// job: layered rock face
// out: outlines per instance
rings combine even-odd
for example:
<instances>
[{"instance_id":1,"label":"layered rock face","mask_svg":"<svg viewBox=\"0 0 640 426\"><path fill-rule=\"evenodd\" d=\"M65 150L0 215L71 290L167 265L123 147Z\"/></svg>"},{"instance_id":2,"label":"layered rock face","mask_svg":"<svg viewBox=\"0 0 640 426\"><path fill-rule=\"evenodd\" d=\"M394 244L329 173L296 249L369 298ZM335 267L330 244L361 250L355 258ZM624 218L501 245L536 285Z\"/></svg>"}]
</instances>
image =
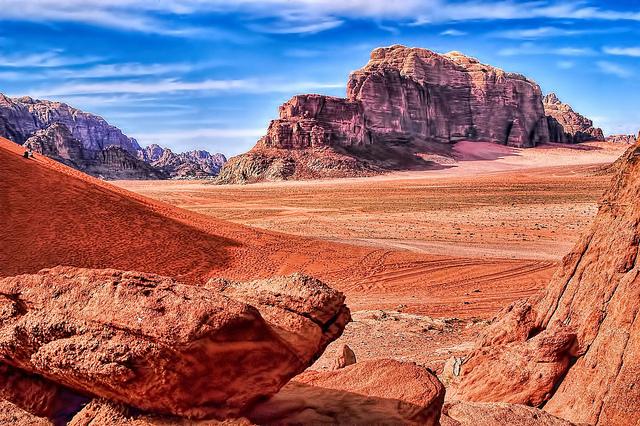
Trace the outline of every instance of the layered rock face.
<instances>
[{"instance_id":1,"label":"layered rock face","mask_svg":"<svg viewBox=\"0 0 640 426\"><path fill-rule=\"evenodd\" d=\"M605 139L607 142L618 143L631 144L635 144L638 140L636 136L634 135L626 135L621 134L617 135L611 135L606 137Z\"/></svg>"},{"instance_id":2,"label":"layered rock face","mask_svg":"<svg viewBox=\"0 0 640 426\"><path fill-rule=\"evenodd\" d=\"M169 149L163 148L156 144L152 144L143 149L138 152L138 157L151 165L155 168L160 170L172 178L204 178L217 175L227 160L223 154L212 154L203 150L195 150L176 154Z\"/></svg>"},{"instance_id":3,"label":"layered rock face","mask_svg":"<svg viewBox=\"0 0 640 426\"><path fill-rule=\"evenodd\" d=\"M529 147L549 141L548 127L542 103L542 94L537 84L521 75L502 71L456 52L442 55L424 49L394 46L373 50L368 65L350 75L347 87L347 98L339 98L317 95L297 95L281 106L279 118L272 121L266 134L249 153L232 159L221 173L221 183L230 183L257 180L369 174L391 169L403 169L420 166L428 167L428 163L420 159L418 154L438 152L445 145L464 139L493 142L518 147ZM274 170L273 162L290 162L290 173ZM352 163L352 170L331 164L345 165ZM323 156L327 164L320 164Z\"/></svg>"},{"instance_id":4,"label":"layered rock face","mask_svg":"<svg viewBox=\"0 0 640 426\"><path fill-rule=\"evenodd\" d=\"M555 93L550 93L544 97L543 101L545 113L548 121L550 139L552 142L565 143L577 143L596 140L601 141L605 140L602 129L593 127L593 122L585 117L575 112L570 105L561 102L558 98Z\"/></svg>"},{"instance_id":5,"label":"layered rock face","mask_svg":"<svg viewBox=\"0 0 640 426\"><path fill-rule=\"evenodd\" d=\"M221 154L210 154L205 151L193 151L177 154L155 145L142 149L136 140L125 135L117 128L109 124L101 117L78 110L63 103L44 100L35 100L29 97L10 98L0 94L0 136L11 140L89 174L106 179L132 179L195 178L204 178L217 175L226 158Z\"/></svg>"},{"instance_id":6,"label":"layered rock face","mask_svg":"<svg viewBox=\"0 0 640 426\"><path fill-rule=\"evenodd\" d=\"M150 412L198 418L217 418L236 417L261 398L274 394L292 377L307 368L332 340L340 335L349 318L343 295L310 278L299 276L250 283L245 288L229 283L219 288L206 288L179 284L170 278L144 273L58 267L35 274L11 277L0 280L0 359L17 379L2 382L1 395L40 415L53 416L60 393L58 387L123 403ZM258 309L242 301L256 302ZM264 319L259 309L266 310Z\"/></svg>"},{"instance_id":7,"label":"layered rock face","mask_svg":"<svg viewBox=\"0 0 640 426\"><path fill-rule=\"evenodd\" d=\"M167 175L141 160L124 149L114 145L98 151L87 150L82 142L75 138L63 123L53 123L45 128L37 131L22 144L27 148L61 162L91 175L105 179L161 179L167 177Z\"/></svg>"},{"instance_id":8,"label":"layered rock face","mask_svg":"<svg viewBox=\"0 0 640 426\"><path fill-rule=\"evenodd\" d=\"M18 143L22 143L38 130L43 129L54 123L64 124L69 130L74 138L81 141L85 150L96 152L101 151L111 146L116 146L134 155L140 148L136 140L125 135L117 128L108 124L104 119L95 115L78 110L63 103L44 100L35 100L29 97L10 98L0 94L0 114L6 122L10 123L15 133L19 135L19 140L11 139Z\"/></svg>"},{"instance_id":9,"label":"layered rock face","mask_svg":"<svg viewBox=\"0 0 640 426\"><path fill-rule=\"evenodd\" d=\"M563 263L545 292L529 300L519 302L500 313L475 350L463 363L460 370L460 380L451 397L479 401L509 401L544 406L545 411L575 423L600 424L634 424L640 416L640 389L637 385L637 376L640 369L640 324L637 320L640 309L640 266L639 257L640 235L640 143L629 149L622 159L610 189L601 201L599 212L591 229L583 235L571 253L564 258ZM547 344L537 345L542 338Z\"/></svg>"}]
</instances>

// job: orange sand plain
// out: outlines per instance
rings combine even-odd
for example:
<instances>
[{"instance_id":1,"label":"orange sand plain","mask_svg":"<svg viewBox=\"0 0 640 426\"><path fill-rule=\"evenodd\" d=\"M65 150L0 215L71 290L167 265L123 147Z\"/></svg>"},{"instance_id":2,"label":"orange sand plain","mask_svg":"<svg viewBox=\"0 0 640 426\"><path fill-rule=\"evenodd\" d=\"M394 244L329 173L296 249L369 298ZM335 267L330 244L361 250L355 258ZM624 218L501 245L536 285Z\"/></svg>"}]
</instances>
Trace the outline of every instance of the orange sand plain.
<instances>
[{"instance_id":1,"label":"orange sand plain","mask_svg":"<svg viewBox=\"0 0 640 426\"><path fill-rule=\"evenodd\" d=\"M248 279L302 271L317 277L345 293L356 319L320 360L315 368L326 368L341 343L352 345L360 359L383 356L415 361L438 369L450 355L464 353L487 319L511 301L530 295L547 284L557 262L595 215L597 201L610 177L593 172L622 153L625 147L606 144L590 144L579 147L553 146L522 150L490 145L478 155L479 145L459 144L458 161L439 171L398 173L370 178L321 181L269 183L245 186L217 186L197 181L124 181L111 184L90 177L42 156L28 160L21 157L21 147L0 139L0 276L20 274L58 265L137 270L172 276L196 285L213 276ZM411 314L464 319L440 321Z\"/></svg>"},{"instance_id":2,"label":"orange sand plain","mask_svg":"<svg viewBox=\"0 0 640 426\"><path fill-rule=\"evenodd\" d=\"M624 150L625 146L603 143L591 143L578 146L547 145L533 149L518 149L483 143L461 143L456 146L457 160L443 170L395 173L369 178L217 186L200 181L119 181L117 185L135 192L206 216L260 229L316 239L314 243L307 239L291 253L274 254L271 260L282 263L281 272L298 269L313 274L346 293L351 310L396 309L438 317L444 316L489 318L501 307L516 299L530 295L547 283L557 263L573 244L582 229L589 224L596 212L596 202L608 184L609 176L594 173L601 165L613 162ZM248 270L254 270L259 265L243 265ZM319 252L320 240L328 244Z\"/></svg>"}]
</instances>

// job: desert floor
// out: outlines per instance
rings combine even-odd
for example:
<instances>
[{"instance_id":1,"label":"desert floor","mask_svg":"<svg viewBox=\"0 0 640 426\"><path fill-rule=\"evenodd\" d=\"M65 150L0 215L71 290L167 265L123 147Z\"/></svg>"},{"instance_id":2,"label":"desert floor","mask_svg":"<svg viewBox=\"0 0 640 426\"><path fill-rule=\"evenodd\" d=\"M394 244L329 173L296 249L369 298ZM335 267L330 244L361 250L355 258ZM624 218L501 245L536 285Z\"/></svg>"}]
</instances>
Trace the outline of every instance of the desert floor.
<instances>
[{"instance_id":1,"label":"desert floor","mask_svg":"<svg viewBox=\"0 0 640 426\"><path fill-rule=\"evenodd\" d=\"M317 270L319 277L343 291L354 314L354 320L340 340L332 345L316 366L322 368L330 365L332 353L347 342L360 358L387 356L416 361L437 368L451 355L464 353L486 322L500 309L516 299L529 296L546 285L558 262L574 243L582 230L589 225L597 210L597 201L609 182L611 176L601 172L603 165L613 162L624 150L626 146L603 143L591 143L578 146L547 145L531 149L519 149L480 143L460 143L455 147L457 159L446 162L447 168L432 171L400 172L369 178L219 186L200 181L118 181L118 186L145 196L212 217L266 230L358 246L370 250L353 264L335 265L335 270ZM348 268L355 268L351 278Z\"/></svg>"}]
</instances>

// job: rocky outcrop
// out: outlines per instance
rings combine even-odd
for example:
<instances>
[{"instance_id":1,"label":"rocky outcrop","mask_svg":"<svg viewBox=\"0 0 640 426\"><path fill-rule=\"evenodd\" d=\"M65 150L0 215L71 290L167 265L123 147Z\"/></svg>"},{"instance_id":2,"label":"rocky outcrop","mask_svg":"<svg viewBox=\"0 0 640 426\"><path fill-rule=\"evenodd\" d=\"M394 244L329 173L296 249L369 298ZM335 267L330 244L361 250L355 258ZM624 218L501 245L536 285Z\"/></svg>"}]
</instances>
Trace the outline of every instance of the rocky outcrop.
<instances>
[{"instance_id":1,"label":"rocky outcrop","mask_svg":"<svg viewBox=\"0 0 640 426\"><path fill-rule=\"evenodd\" d=\"M138 152L138 157L172 178L204 178L216 176L227 160L223 154L212 154L203 150L197 150L180 153L175 153L168 149L163 148L156 144L152 144L143 149Z\"/></svg>"},{"instance_id":2,"label":"rocky outcrop","mask_svg":"<svg viewBox=\"0 0 640 426\"><path fill-rule=\"evenodd\" d=\"M142 149L136 140L125 135L117 128L109 124L101 117L78 110L63 103L44 100L35 100L29 97L11 98L0 94L0 135L19 144L27 144L27 147L89 174L106 179L148 179L179 178L205 178L217 175L226 159L222 154L210 154L205 151L193 151L177 154L155 145Z\"/></svg>"},{"instance_id":3,"label":"rocky outcrop","mask_svg":"<svg viewBox=\"0 0 640 426\"><path fill-rule=\"evenodd\" d=\"M460 140L488 141L512 146L529 147L549 141L548 129L539 85L521 75L502 71L456 52L441 55L428 50L396 46L375 49L368 64L349 76L346 99L317 95L297 95L281 106L278 119L272 121L266 134L248 154L231 159L221 172L220 183L238 183L261 180L358 175L377 173L385 170L429 167L430 163L421 158L421 154L447 152L446 146ZM274 171L283 160L290 163L288 173ZM325 164L318 164L318 158L325 156ZM334 164L348 165L344 170Z\"/></svg>"},{"instance_id":4,"label":"rocky outcrop","mask_svg":"<svg viewBox=\"0 0 640 426\"><path fill-rule=\"evenodd\" d=\"M583 235L570 254L565 257L561 266L545 292L527 301L519 302L503 311L481 340L477 348L462 364L453 398L481 401L501 401L510 398L504 390L510 388L509 395L518 394L518 401L543 406L545 411L575 423L600 424L633 424L640 416L640 389L637 385L637 374L640 369L640 324L637 320L640 312L640 264L639 260L640 229L640 143L629 149L623 157L610 188L601 201L599 211L590 230ZM537 359L541 364L551 360L556 367L533 365L530 361L520 370L523 352L531 360ZM541 338L550 341L550 345L536 345Z\"/></svg>"},{"instance_id":5,"label":"rocky outcrop","mask_svg":"<svg viewBox=\"0 0 640 426\"><path fill-rule=\"evenodd\" d=\"M479 403L455 401L453 402L447 402L443 407L441 419L441 426L492 426L501 425L534 426L573 426L573 424L567 421L551 415L542 410L522 405L503 403Z\"/></svg>"},{"instance_id":6,"label":"rocky outcrop","mask_svg":"<svg viewBox=\"0 0 640 426\"><path fill-rule=\"evenodd\" d=\"M441 409L444 401L445 389L434 374L425 368L414 364L385 359L358 362L339 370L326 372L308 371L298 376L278 393L269 400L257 406L246 416L256 424L401 424L438 425Z\"/></svg>"},{"instance_id":7,"label":"rocky outcrop","mask_svg":"<svg viewBox=\"0 0 640 426\"><path fill-rule=\"evenodd\" d=\"M29 97L11 98L0 94L0 115L6 122L11 123L15 133L19 134L19 140L12 139L9 135L0 134L18 143L22 143L37 131L45 128L54 123L60 123L65 125L75 139L81 141L85 150L91 152L101 151L111 146L118 147L134 155L140 148L136 140L125 135L117 128L107 123L103 118L77 109L63 103L44 100L36 100Z\"/></svg>"},{"instance_id":8,"label":"rocky outcrop","mask_svg":"<svg viewBox=\"0 0 640 426\"><path fill-rule=\"evenodd\" d=\"M606 142L616 143L631 144L635 144L638 140L636 136L634 135L628 135L620 134L618 135L610 135L605 138Z\"/></svg>"},{"instance_id":9,"label":"rocky outcrop","mask_svg":"<svg viewBox=\"0 0 640 426\"><path fill-rule=\"evenodd\" d=\"M544 110L547 118L549 129L550 141L560 143L578 143L588 141L605 141L602 129L594 127L592 121L574 111L570 105L561 102L558 98L555 93L549 93L543 98Z\"/></svg>"},{"instance_id":10,"label":"rocky outcrop","mask_svg":"<svg viewBox=\"0 0 640 426\"><path fill-rule=\"evenodd\" d=\"M52 415L58 386L89 396L96 396L123 403L149 412L199 418L217 418L236 417L260 399L274 394L292 377L307 368L330 341L340 335L349 318L343 295L310 278L299 276L249 283L245 289L230 284L214 289L180 284L170 278L135 272L57 267L36 274L11 277L0 280L0 360L16 373L16 379L6 384L10 389L35 387L38 392L20 392L22 400L16 402L40 415ZM258 309L241 300L254 302ZM264 318L257 309L265 310Z\"/></svg>"},{"instance_id":11,"label":"rocky outcrop","mask_svg":"<svg viewBox=\"0 0 640 426\"><path fill-rule=\"evenodd\" d=\"M37 131L23 143L26 148L47 156L91 175L105 179L161 179L167 177L164 173L154 168L122 148L114 145L98 151L87 150L82 142L75 138L63 123L53 123L45 128Z\"/></svg>"}]
</instances>

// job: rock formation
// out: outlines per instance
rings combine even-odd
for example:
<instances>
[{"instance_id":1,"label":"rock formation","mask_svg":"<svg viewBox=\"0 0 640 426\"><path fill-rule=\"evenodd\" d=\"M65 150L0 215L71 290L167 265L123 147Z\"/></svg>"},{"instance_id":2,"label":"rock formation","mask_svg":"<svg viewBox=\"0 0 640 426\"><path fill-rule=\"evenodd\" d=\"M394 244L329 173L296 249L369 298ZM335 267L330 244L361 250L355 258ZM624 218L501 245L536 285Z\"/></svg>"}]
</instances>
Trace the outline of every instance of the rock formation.
<instances>
[{"instance_id":1,"label":"rock formation","mask_svg":"<svg viewBox=\"0 0 640 426\"><path fill-rule=\"evenodd\" d=\"M64 124L69 130L74 138L81 141L86 151L93 152L101 151L111 146L115 146L135 155L140 148L136 140L125 135L117 128L108 124L104 119L95 115L78 110L63 103L44 100L35 100L29 97L13 98L0 94L0 114L18 136L17 140L3 134L0 135L21 144L38 130L43 129L54 123Z\"/></svg>"},{"instance_id":2,"label":"rock formation","mask_svg":"<svg viewBox=\"0 0 640 426\"><path fill-rule=\"evenodd\" d=\"M590 230L583 235L571 253L567 255L545 292L529 300L518 302L502 311L481 340L476 350L461 364L459 381L450 397L477 401L511 401L543 406L545 411L575 423L600 424L633 424L640 416L640 389L637 385L637 375L640 370L640 324L637 320L640 309L640 267L639 258L640 228L640 143L629 148L623 157L610 189L601 200L598 214Z\"/></svg>"},{"instance_id":3,"label":"rock formation","mask_svg":"<svg viewBox=\"0 0 640 426\"><path fill-rule=\"evenodd\" d=\"M441 426L492 426L501 425L534 426L573 426L573 424L567 421L551 415L542 410L522 405L502 403L479 403L455 401L456 402L448 402L444 405L440 422Z\"/></svg>"},{"instance_id":4,"label":"rock formation","mask_svg":"<svg viewBox=\"0 0 640 426\"><path fill-rule=\"evenodd\" d=\"M66 125L56 122L36 132L24 142L23 146L36 152L47 156L91 175L105 179L166 179L167 175L148 164L121 147L112 145L97 151L87 150L82 142L74 137Z\"/></svg>"},{"instance_id":5,"label":"rock formation","mask_svg":"<svg viewBox=\"0 0 640 426\"><path fill-rule=\"evenodd\" d=\"M44 100L35 100L29 97L11 98L0 94L0 136L29 147L79 170L104 179L159 179L173 177L186 177L199 178L215 176L226 159L221 153L212 155L205 151L192 151L180 154L175 154L156 145L142 149L136 140L125 135L117 128L107 123L103 118L78 110L63 103Z\"/></svg>"},{"instance_id":6,"label":"rock formation","mask_svg":"<svg viewBox=\"0 0 640 426\"><path fill-rule=\"evenodd\" d=\"M438 425L441 409L444 401L445 389L434 374L425 368L412 363L407 363L383 359L358 362L339 370L326 372L308 371L298 376L271 399L255 407L247 416L252 421L257 424L401 424Z\"/></svg>"},{"instance_id":7,"label":"rock formation","mask_svg":"<svg viewBox=\"0 0 640 426\"><path fill-rule=\"evenodd\" d=\"M150 412L198 418L219 418L236 417L261 398L275 394L289 379L309 366L331 341L340 335L349 318L343 295L312 279L302 276L259 281L240 286L230 284L214 289L180 284L170 278L144 273L57 267L36 274L15 276L0 280L0 358L17 378L8 382L5 374L1 395L40 415L51 416L60 386L84 395L107 398ZM256 308L242 301L255 302ZM265 311L264 320L258 309ZM38 391L23 391L35 387ZM15 389L21 389L17 399Z\"/></svg>"},{"instance_id":8,"label":"rock formation","mask_svg":"<svg viewBox=\"0 0 640 426\"><path fill-rule=\"evenodd\" d=\"M577 143L596 140L601 141L605 140L602 129L593 127L593 122L585 117L575 112L570 105L561 102L558 98L555 93L548 93L543 100L544 110L547 117L549 129L550 141L560 143Z\"/></svg>"},{"instance_id":9,"label":"rock formation","mask_svg":"<svg viewBox=\"0 0 640 426\"><path fill-rule=\"evenodd\" d=\"M635 135L628 135L621 134L617 135L610 135L605 138L606 142L618 143L631 144L635 144L638 140Z\"/></svg>"},{"instance_id":10,"label":"rock formation","mask_svg":"<svg viewBox=\"0 0 640 426\"><path fill-rule=\"evenodd\" d=\"M349 76L346 99L317 95L297 95L281 106L279 118L272 121L266 134L248 154L231 159L221 172L219 181L223 183L238 183L262 180L315 177L364 175L387 170L429 166L429 162L422 159L419 154L448 151L447 145L463 139L493 142L518 147L530 147L550 140L539 85L519 74L508 73L456 52L441 55L428 50L396 46L375 49L368 64Z\"/></svg>"},{"instance_id":11,"label":"rock formation","mask_svg":"<svg viewBox=\"0 0 640 426\"><path fill-rule=\"evenodd\" d=\"M138 152L138 157L173 178L204 178L217 175L222 167L227 161L225 156L221 154L212 154L203 150L196 150L176 154L167 148L163 148L156 144L152 144L143 149Z\"/></svg>"}]
</instances>

